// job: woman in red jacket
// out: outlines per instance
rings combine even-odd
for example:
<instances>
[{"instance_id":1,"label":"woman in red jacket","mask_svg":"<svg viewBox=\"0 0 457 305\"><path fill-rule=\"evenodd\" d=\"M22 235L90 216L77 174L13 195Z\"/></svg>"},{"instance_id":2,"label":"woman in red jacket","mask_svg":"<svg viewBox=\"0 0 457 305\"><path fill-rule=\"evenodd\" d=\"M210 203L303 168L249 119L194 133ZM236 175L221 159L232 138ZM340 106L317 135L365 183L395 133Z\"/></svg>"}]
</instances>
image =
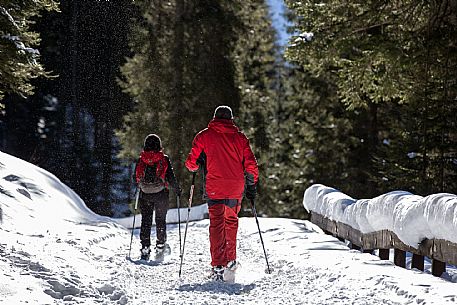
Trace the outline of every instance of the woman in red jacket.
<instances>
[{"instance_id":1,"label":"woman in red jacket","mask_svg":"<svg viewBox=\"0 0 457 305\"><path fill-rule=\"evenodd\" d=\"M213 268L213 272L217 278L221 278L225 269L235 270L237 266L236 257L236 241L238 225L238 214L240 210L242 197L245 190L247 199L254 199L256 194L256 186L258 179L258 165L247 138L237 127L234 123L231 107L225 106L218 106L215 111L214 116L207 128L199 132L194 138L191 150L185 164L188 169L193 172L199 169L199 160L205 160L206 180L205 186L210 220L209 236L210 240L211 264Z\"/></svg>"},{"instance_id":2,"label":"woman in red jacket","mask_svg":"<svg viewBox=\"0 0 457 305\"><path fill-rule=\"evenodd\" d=\"M169 157L163 153L161 140L159 136L155 134L150 134L145 138L143 150L141 153L136 166L135 173L136 180L140 190L139 202L142 215L140 238L142 247L141 252L141 259L145 260L149 260L151 241L150 239L153 213L155 209L156 235L156 250L160 251L164 250L167 238L166 229L166 217L168 209L169 197L169 185L172 186L177 196L181 196L181 189L174 173Z\"/></svg>"}]
</instances>

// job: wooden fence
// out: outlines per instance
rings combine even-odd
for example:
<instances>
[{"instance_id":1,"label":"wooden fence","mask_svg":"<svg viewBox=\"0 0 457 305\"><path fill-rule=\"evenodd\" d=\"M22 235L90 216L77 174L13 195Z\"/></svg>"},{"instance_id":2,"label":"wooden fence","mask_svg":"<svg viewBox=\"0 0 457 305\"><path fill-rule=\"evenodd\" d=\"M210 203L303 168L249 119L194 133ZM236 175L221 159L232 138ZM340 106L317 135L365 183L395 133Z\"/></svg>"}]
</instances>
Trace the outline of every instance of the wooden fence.
<instances>
[{"instance_id":1,"label":"wooden fence","mask_svg":"<svg viewBox=\"0 0 457 305\"><path fill-rule=\"evenodd\" d=\"M366 253L373 253L375 249L379 249L379 256L381 260L389 260L390 249L394 249L394 264L404 268L406 267L406 252L413 253L411 268L415 268L424 271L424 257L429 257L432 261L432 274L435 276L441 276L446 270L446 263L457 266L457 244L446 240L438 239L426 239L421 242L417 249L405 244L398 238L396 234L388 230L384 230L365 234L344 223L334 221L314 212L311 212L311 221L322 229L326 233L334 236L341 240L350 240L352 249L360 250Z\"/></svg>"}]
</instances>

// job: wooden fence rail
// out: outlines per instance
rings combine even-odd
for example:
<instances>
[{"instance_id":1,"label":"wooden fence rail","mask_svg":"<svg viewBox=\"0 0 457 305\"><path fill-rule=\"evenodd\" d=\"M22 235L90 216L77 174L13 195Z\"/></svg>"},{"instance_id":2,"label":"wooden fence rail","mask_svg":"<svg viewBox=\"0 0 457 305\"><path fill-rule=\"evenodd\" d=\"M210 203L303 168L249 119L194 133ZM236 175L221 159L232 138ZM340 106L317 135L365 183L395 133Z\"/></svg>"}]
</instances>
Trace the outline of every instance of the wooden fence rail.
<instances>
[{"instance_id":1,"label":"wooden fence rail","mask_svg":"<svg viewBox=\"0 0 457 305\"><path fill-rule=\"evenodd\" d=\"M406 268L406 252L413 253L411 268L415 268L424 271L424 257L429 257L432 261L432 274L436 276L441 276L446 269L446 263L457 266L457 244L446 240L438 239L425 239L419 244L417 249L407 245L402 242L395 233L388 230L383 230L364 234L358 230L346 224L332 220L315 212L311 212L311 221L322 229L326 233L334 236L341 240L346 240L350 241L353 249L363 250L363 252L372 253L375 249L379 249L379 258L387 261L389 258L390 249L394 249L394 264Z\"/></svg>"}]
</instances>

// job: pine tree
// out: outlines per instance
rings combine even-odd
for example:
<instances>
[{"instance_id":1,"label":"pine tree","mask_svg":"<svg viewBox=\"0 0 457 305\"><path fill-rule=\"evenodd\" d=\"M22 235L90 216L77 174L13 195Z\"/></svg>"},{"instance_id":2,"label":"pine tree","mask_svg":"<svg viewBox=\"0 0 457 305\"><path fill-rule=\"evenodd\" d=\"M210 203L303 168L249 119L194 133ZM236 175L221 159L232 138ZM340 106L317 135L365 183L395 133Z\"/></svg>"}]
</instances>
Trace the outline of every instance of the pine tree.
<instances>
[{"instance_id":1,"label":"pine tree","mask_svg":"<svg viewBox=\"0 0 457 305\"><path fill-rule=\"evenodd\" d=\"M455 68L455 24L456 6L454 2L445 0L426 3L417 0L404 2L366 1L357 1L349 3L312 1L288 2L290 8L300 17L296 29L300 34L295 35L287 51L288 58L297 62L313 75L318 76L326 74L330 76L327 81L335 85L338 98L352 114L348 115L353 129L361 140L367 143L366 148L360 144L352 152L361 157L357 170L372 182L371 191L385 191L390 187L405 188L424 194L434 191L454 190L456 167L452 163L455 157L455 123L455 110L452 98L456 83L451 81ZM353 181L357 184L364 186L363 181Z\"/></svg>"},{"instance_id":2,"label":"pine tree","mask_svg":"<svg viewBox=\"0 0 457 305\"><path fill-rule=\"evenodd\" d=\"M122 92L116 81L120 66L128 52L127 37L128 21L131 15L131 3L127 1L89 1L83 2L63 0L59 4L60 11L43 12L43 16L30 27L31 31L40 32L40 61L57 77L35 79L30 83L36 87L35 94L25 99L10 95L6 98L5 121L5 144L2 148L10 153L32 162L52 172L78 193L92 210L102 215L112 215L111 203L119 202L125 193L116 192L120 184L127 185L131 179L125 171L118 175L120 161L116 156L119 145L115 138L114 129L120 127L122 116L130 107L130 98Z\"/></svg>"},{"instance_id":3,"label":"pine tree","mask_svg":"<svg viewBox=\"0 0 457 305\"><path fill-rule=\"evenodd\" d=\"M342 104L338 100L335 87L323 77L317 78L297 66L289 64L284 70L282 96L278 140L281 144L277 159L277 173L274 177L277 181L276 199L280 215L291 217L303 217L304 212L302 204L304 190L311 184L320 183L337 187L349 193L354 191L352 168L350 164L352 147L358 144L353 133L352 127ZM341 137L347 141L340 141Z\"/></svg>"},{"instance_id":4,"label":"pine tree","mask_svg":"<svg viewBox=\"0 0 457 305\"><path fill-rule=\"evenodd\" d=\"M397 114L395 119L401 130L391 134L392 138L380 157L382 161L381 171L385 186L391 188L404 188L423 195L438 192L457 192L456 178L457 172L456 159L457 153L456 132L456 105L455 101L456 91L456 85L455 81L457 59L455 42L457 38L455 31L457 11L457 5L450 1L437 1L424 5L425 10L416 11L408 16L408 21L414 25L404 40L409 43L408 57L411 70L408 75L410 79L411 86L407 92L407 102Z\"/></svg>"},{"instance_id":5,"label":"pine tree","mask_svg":"<svg viewBox=\"0 0 457 305\"><path fill-rule=\"evenodd\" d=\"M263 1L241 1L235 12L239 25L235 28L238 38L232 56L235 66L236 84L239 90L239 125L251 141L251 145L259 165L258 204L259 212L271 215L275 214L275 206L272 199L275 182L269 179L271 169L275 165L271 161L274 154L274 145L276 121L277 103L274 92L277 81L276 69L278 65L278 57L279 49L275 42L276 37L269 16L268 5Z\"/></svg>"},{"instance_id":6,"label":"pine tree","mask_svg":"<svg viewBox=\"0 0 457 305\"><path fill-rule=\"evenodd\" d=\"M122 68L123 76L121 84L125 91L133 97L136 103L134 111L125 116L124 126L118 133L123 145L121 156L136 160L145 136L150 133L156 133L161 136L166 153L170 155L179 180L183 185L191 179L183 164L193 138L197 132L205 127L211 118L215 107L220 104L228 104L233 106L237 102L234 84L232 63L228 60L233 36L230 13L218 2L180 0L168 2L144 0L136 2L140 16L135 21L132 30L131 48L134 54Z\"/></svg>"},{"instance_id":7,"label":"pine tree","mask_svg":"<svg viewBox=\"0 0 457 305\"><path fill-rule=\"evenodd\" d=\"M369 178L376 175L375 165L372 158L377 154L380 143L380 131L379 117L388 103L397 103L404 98L398 84L404 82L401 71L405 67L396 63L401 50L392 36L386 30L391 21L383 19L384 15L378 12L390 12L391 7L386 8L380 1L364 2L352 2L346 5L335 1L324 4L314 1L306 1L298 3L289 1L289 6L298 15L302 17L298 23L298 30L300 34L295 36L287 51L288 58L299 63L308 71L316 76L326 75L327 81L334 85L339 99L351 113L351 123L355 138L359 138L359 143L353 144L351 157L348 164L356 185L362 184L366 196L375 195L378 188L378 180ZM303 56L305 51L308 56Z\"/></svg>"},{"instance_id":8,"label":"pine tree","mask_svg":"<svg viewBox=\"0 0 457 305\"><path fill-rule=\"evenodd\" d=\"M50 76L39 62L40 52L35 48L39 45L40 39L39 34L31 29L35 17L39 17L42 9L50 11L58 10L58 2L53 0L39 0L37 1L21 1L17 2L5 1L0 1L0 48L1 52L0 61L0 100L3 98L5 93L15 93L24 96L32 94L34 88L30 83L31 79L41 76Z\"/></svg>"}]
</instances>

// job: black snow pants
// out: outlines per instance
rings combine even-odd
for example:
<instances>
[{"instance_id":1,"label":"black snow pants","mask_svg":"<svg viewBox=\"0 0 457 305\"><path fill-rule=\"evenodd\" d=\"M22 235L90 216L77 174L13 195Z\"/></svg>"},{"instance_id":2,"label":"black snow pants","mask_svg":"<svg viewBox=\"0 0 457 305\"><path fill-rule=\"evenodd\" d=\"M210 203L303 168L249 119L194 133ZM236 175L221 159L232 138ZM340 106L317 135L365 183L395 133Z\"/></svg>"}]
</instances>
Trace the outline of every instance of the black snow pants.
<instances>
[{"instance_id":1,"label":"black snow pants","mask_svg":"<svg viewBox=\"0 0 457 305\"><path fill-rule=\"evenodd\" d=\"M140 206L142 217L140 236L141 243L143 248L151 246L151 241L150 239L152 223L153 212L155 209L156 237L156 244L164 244L166 241L166 215L168 210L169 198L169 194L168 190L164 190L158 193L147 193L141 192L139 202L140 200Z\"/></svg>"}]
</instances>

